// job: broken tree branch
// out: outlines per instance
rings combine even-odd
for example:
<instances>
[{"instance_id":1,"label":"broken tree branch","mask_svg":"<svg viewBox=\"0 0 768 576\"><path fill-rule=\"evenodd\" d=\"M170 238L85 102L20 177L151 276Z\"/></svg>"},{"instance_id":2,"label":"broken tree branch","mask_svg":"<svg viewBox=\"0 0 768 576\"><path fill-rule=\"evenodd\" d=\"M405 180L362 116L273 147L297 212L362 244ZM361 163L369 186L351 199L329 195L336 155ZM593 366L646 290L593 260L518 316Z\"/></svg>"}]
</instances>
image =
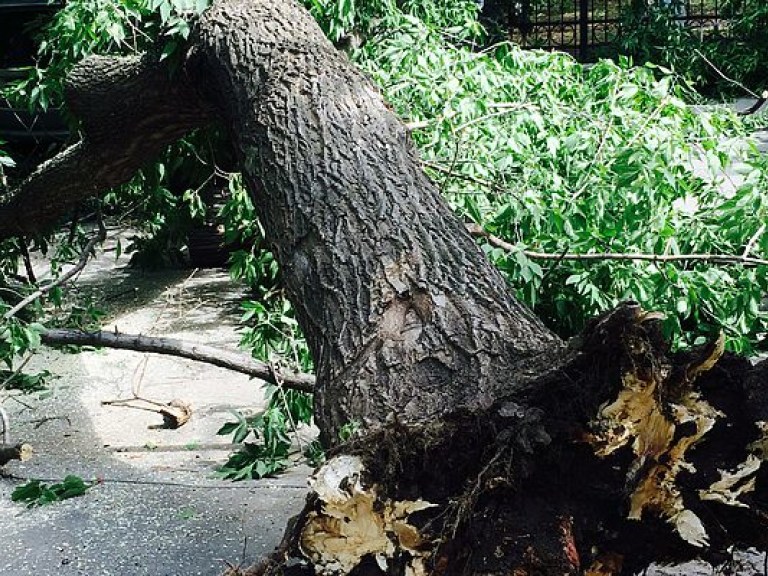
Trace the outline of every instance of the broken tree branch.
<instances>
[{"instance_id":1,"label":"broken tree branch","mask_svg":"<svg viewBox=\"0 0 768 576\"><path fill-rule=\"evenodd\" d=\"M728 76L699 50L694 48L694 52L708 65L713 69L713 71L725 81L740 88L757 101L757 105L752 107L747 111L738 113L745 116L753 113L765 103L766 97L765 91L763 94L758 94L740 82Z\"/></svg>"},{"instance_id":2,"label":"broken tree branch","mask_svg":"<svg viewBox=\"0 0 768 576\"><path fill-rule=\"evenodd\" d=\"M28 305L44 295L54 288L63 284L81 271L85 266L96 245L104 241L106 237L106 229L102 221L99 221L98 233L87 243L82 252L79 260L75 266L60 276L53 282L37 290L22 300L3 315L3 320L8 320Z\"/></svg>"},{"instance_id":3,"label":"broken tree branch","mask_svg":"<svg viewBox=\"0 0 768 576\"><path fill-rule=\"evenodd\" d=\"M81 121L80 128L81 140L41 165L0 204L0 239L23 235L32 235L48 230L86 199L130 180L137 171L162 152L166 146L192 130L209 124L213 116L212 109L198 94L184 70L170 74L167 61L160 61L154 56L132 57L114 57L90 56L79 63L68 76L65 86L65 97L69 111Z\"/></svg>"},{"instance_id":4,"label":"broken tree branch","mask_svg":"<svg viewBox=\"0 0 768 576\"><path fill-rule=\"evenodd\" d=\"M0 466L3 466L11 460L19 460L23 461L29 459L32 453L32 449L30 445L25 443L19 443L14 445L10 443L10 418L6 410L0 405L0 421L3 429L0 438Z\"/></svg>"},{"instance_id":5,"label":"broken tree branch","mask_svg":"<svg viewBox=\"0 0 768 576\"><path fill-rule=\"evenodd\" d=\"M175 356L203 362L252 376L273 384L278 384L273 371L269 365L242 354L202 344L189 342L177 339L104 331L90 332L68 329L50 329L41 334L42 343L51 346L66 345L93 346L129 350ZM286 371L280 373L280 379L283 387L310 393L314 391L315 377L309 374Z\"/></svg>"},{"instance_id":6,"label":"broken tree branch","mask_svg":"<svg viewBox=\"0 0 768 576\"><path fill-rule=\"evenodd\" d=\"M509 252L520 252L530 259L560 261L564 260L581 261L624 260L659 262L677 262L696 261L724 265L735 265L768 266L768 260L749 256L745 253L741 255L695 254L666 254L662 255L639 253L588 253L584 254L572 253L562 253L556 254L539 252L527 250L519 250L515 245L489 233L480 226L469 222L466 226L472 236L486 239L489 244Z\"/></svg>"},{"instance_id":7,"label":"broken tree branch","mask_svg":"<svg viewBox=\"0 0 768 576\"><path fill-rule=\"evenodd\" d=\"M158 428L177 429L187 423L190 419L193 413L191 405L186 401L179 399L174 399L166 403L158 402L150 399L138 397L113 400L105 400L101 402L102 405L113 406L120 406L132 409L148 411L159 414L163 417L164 422L162 426L150 426L150 428ZM147 405L136 404L140 402L144 403Z\"/></svg>"},{"instance_id":8,"label":"broken tree branch","mask_svg":"<svg viewBox=\"0 0 768 576\"><path fill-rule=\"evenodd\" d=\"M30 459L32 452L32 447L28 444L19 443L21 444L12 445L0 444L0 466L3 466L11 460L17 460L24 461Z\"/></svg>"}]
</instances>

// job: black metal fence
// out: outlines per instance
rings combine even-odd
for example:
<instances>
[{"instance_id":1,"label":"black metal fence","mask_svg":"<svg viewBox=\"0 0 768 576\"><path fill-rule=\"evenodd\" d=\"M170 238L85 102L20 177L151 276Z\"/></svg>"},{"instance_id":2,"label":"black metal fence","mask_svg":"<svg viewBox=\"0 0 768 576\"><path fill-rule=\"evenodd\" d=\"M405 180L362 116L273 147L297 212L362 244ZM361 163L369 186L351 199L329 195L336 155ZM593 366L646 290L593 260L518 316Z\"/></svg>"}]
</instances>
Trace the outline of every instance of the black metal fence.
<instances>
[{"instance_id":1,"label":"black metal fence","mask_svg":"<svg viewBox=\"0 0 768 576\"><path fill-rule=\"evenodd\" d=\"M729 21L734 12L732 0L484 0L483 14L507 32L511 40L527 48L557 49L571 53L582 59L586 59L601 48L613 45L620 37L623 29L632 13L642 9L665 11L676 24L690 28L703 35L718 34L727 34Z\"/></svg>"}]
</instances>

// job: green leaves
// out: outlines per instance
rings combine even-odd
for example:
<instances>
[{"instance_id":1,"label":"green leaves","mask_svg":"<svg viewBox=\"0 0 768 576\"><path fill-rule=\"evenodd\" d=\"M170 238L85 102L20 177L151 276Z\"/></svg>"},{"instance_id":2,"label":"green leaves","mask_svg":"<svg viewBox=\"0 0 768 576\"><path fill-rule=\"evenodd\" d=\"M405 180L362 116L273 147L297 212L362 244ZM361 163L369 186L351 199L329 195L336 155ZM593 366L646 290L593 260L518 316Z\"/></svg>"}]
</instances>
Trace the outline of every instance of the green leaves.
<instances>
[{"instance_id":1,"label":"green leaves","mask_svg":"<svg viewBox=\"0 0 768 576\"><path fill-rule=\"evenodd\" d=\"M731 350L749 351L763 341L768 330L768 317L759 304L766 282L766 267L731 266L715 268L703 262L680 262L667 266L632 261L538 261L525 256L523 249L555 255L562 253L741 254L751 244L751 256L766 258L768 239L759 229L766 220L767 160L742 144L746 128L726 109L692 109L685 101L694 97L689 88L656 66L634 67L626 60L598 62L587 70L567 55L521 50L505 43L480 53L447 41L439 31L412 19L402 19L394 31L365 45L357 56L362 67L374 78L398 113L416 127L412 135L432 176L457 212L519 248L511 253L487 248L488 256L506 273L518 295L565 337L581 329L586 319L628 297L668 314L667 327L681 345L689 344L702 332L725 330ZM732 165L738 159L743 182L734 187Z\"/></svg>"},{"instance_id":2,"label":"green leaves","mask_svg":"<svg viewBox=\"0 0 768 576\"><path fill-rule=\"evenodd\" d=\"M83 495L88 490L93 487L96 483L88 483L78 476L72 475L67 475L62 482L49 485L39 480L32 480L14 489L11 495L12 502L25 502L28 508L47 505L56 502Z\"/></svg>"},{"instance_id":3,"label":"green leaves","mask_svg":"<svg viewBox=\"0 0 768 576\"><path fill-rule=\"evenodd\" d=\"M46 66L32 68L26 78L11 85L4 93L14 102L33 110L61 106L63 81L67 73L78 62L90 54L133 54L145 51L157 42L163 43L162 57L168 57L175 54L183 41L188 37L190 29L188 21L191 16L201 12L210 5L210 0L78 0L65 3L64 7L57 11L43 32L38 51L38 58Z\"/></svg>"},{"instance_id":4,"label":"green leaves","mask_svg":"<svg viewBox=\"0 0 768 576\"><path fill-rule=\"evenodd\" d=\"M252 434L256 442L247 442L237 451L230 456L227 462L216 471L219 477L233 480L256 479L277 474L290 465L289 454L291 446L291 440L288 434L290 423L286 413L281 407L271 405L265 412L248 418L239 413L234 413L238 421L226 423L216 434L222 435L233 434L232 443L241 443Z\"/></svg>"},{"instance_id":5,"label":"green leaves","mask_svg":"<svg viewBox=\"0 0 768 576\"><path fill-rule=\"evenodd\" d=\"M46 328L38 323L27 323L16 318L11 318L3 323L0 327L0 361L2 361L10 368L12 368L14 358L25 354L36 349L40 346L40 332Z\"/></svg>"},{"instance_id":6,"label":"green leaves","mask_svg":"<svg viewBox=\"0 0 768 576\"><path fill-rule=\"evenodd\" d=\"M664 66L654 66L663 74L668 74L672 69L704 91L744 96L744 90L738 84L743 83L756 90L765 87L768 57L768 41L764 32L768 23L768 5L762 0L735 0L712 4L727 21L727 34L722 34L719 28L681 26L677 16L685 3L681 0L670 2L631 2L625 15L616 49L630 56L638 63L653 62Z\"/></svg>"}]
</instances>

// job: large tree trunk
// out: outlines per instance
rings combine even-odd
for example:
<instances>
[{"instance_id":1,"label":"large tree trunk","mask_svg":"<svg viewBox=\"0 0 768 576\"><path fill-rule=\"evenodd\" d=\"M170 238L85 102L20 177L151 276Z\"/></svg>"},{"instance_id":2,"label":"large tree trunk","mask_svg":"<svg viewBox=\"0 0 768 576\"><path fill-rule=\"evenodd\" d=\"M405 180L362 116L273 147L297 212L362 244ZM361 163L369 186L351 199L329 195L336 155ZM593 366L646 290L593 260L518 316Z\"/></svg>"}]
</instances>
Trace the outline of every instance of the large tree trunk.
<instances>
[{"instance_id":1,"label":"large tree trunk","mask_svg":"<svg viewBox=\"0 0 768 576\"><path fill-rule=\"evenodd\" d=\"M557 340L530 312L512 299L499 273L489 263L424 174L403 125L385 105L374 87L327 41L309 14L289 2L220 2L204 15L195 41L194 69L209 81L210 97L221 111L239 153L245 180L253 196L317 366L319 391L317 420L327 439L332 440L337 429L353 419L371 429L394 417L410 422L430 422L458 408L473 410L488 407L502 390L509 388L535 356L558 346Z\"/></svg>"},{"instance_id":2,"label":"large tree trunk","mask_svg":"<svg viewBox=\"0 0 768 576\"><path fill-rule=\"evenodd\" d=\"M119 64L103 59L86 59L71 78L68 93L83 121L83 142L33 173L0 213L0 236L33 232L53 218L40 212L35 195L44 194L64 211L86 194L120 182L180 133L215 119L228 129L243 171L317 366L316 417L326 443L334 446L339 428L353 421L362 426L362 437L333 449L331 461L316 474L305 510L289 528L279 553L253 571L314 571L318 573L459 574L576 574L590 565L609 574L636 567L657 555L683 558L733 545L767 545L765 446L768 414L765 378L742 360L721 357L719 342L688 356L671 357L658 334L656 318L630 303L594 322L579 341L567 346L512 297L501 275L491 266L423 172L406 131L370 83L324 37L308 13L292 1L221 0L204 14L194 32L181 72L171 76L151 57ZM127 109L120 98L97 98L143 85L148 92ZM121 122L120 140L104 124L140 109L147 121ZM735 471L733 480L718 484L719 468ZM76 189L71 175L91 179L87 189ZM712 392L712 405L700 396Z\"/></svg>"}]
</instances>

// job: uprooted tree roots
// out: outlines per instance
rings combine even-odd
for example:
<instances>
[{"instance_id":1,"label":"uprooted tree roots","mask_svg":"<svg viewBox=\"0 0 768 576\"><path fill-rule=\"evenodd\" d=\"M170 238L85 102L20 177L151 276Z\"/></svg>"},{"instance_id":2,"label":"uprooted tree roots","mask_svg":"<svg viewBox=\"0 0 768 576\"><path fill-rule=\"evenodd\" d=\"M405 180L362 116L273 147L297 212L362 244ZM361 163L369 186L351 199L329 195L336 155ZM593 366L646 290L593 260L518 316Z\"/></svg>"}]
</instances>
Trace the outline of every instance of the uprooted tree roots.
<instances>
[{"instance_id":1,"label":"uprooted tree roots","mask_svg":"<svg viewBox=\"0 0 768 576\"><path fill-rule=\"evenodd\" d=\"M752 367L746 360L723 352L722 338L691 352L671 354L660 333L658 318L634 305L624 305L595 321L561 362L562 369L520 398L502 398L481 414L456 414L432 425L411 426L397 422L336 449L328 462L315 473L305 509L291 524L279 549L249 573L388 574L604 574L631 573L654 560L683 560L701 556L717 562L731 546L768 548L768 392L766 364Z\"/></svg>"}]
</instances>

